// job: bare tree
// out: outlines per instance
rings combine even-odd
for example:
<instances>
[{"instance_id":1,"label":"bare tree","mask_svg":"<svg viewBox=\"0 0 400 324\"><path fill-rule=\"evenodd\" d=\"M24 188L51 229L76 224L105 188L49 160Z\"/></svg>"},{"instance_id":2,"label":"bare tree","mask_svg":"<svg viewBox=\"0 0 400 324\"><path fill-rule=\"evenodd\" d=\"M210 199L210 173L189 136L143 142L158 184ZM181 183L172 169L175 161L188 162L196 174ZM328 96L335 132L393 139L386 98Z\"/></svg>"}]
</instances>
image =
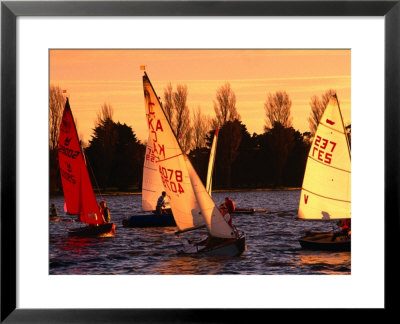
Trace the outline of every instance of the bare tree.
<instances>
[{"instance_id":1,"label":"bare tree","mask_svg":"<svg viewBox=\"0 0 400 324\"><path fill-rule=\"evenodd\" d=\"M65 99L59 86L50 85L49 96L49 142L50 150L54 150L57 148L58 144L59 130L65 103Z\"/></svg>"},{"instance_id":2,"label":"bare tree","mask_svg":"<svg viewBox=\"0 0 400 324\"><path fill-rule=\"evenodd\" d=\"M170 82L164 90L164 100L163 109L166 115L183 151L186 152L190 149L191 143L190 111L187 105L187 100L188 92L187 85L178 84L175 92Z\"/></svg>"},{"instance_id":3,"label":"bare tree","mask_svg":"<svg viewBox=\"0 0 400 324\"><path fill-rule=\"evenodd\" d=\"M111 104L104 103L101 107L100 111L98 112L97 113L97 118L95 121L95 126L101 125L104 124L107 120L111 120L112 121L114 111L111 105Z\"/></svg>"},{"instance_id":4,"label":"bare tree","mask_svg":"<svg viewBox=\"0 0 400 324\"><path fill-rule=\"evenodd\" d=\"M278 91L274 94L268 93L268 98L264 105L267 119L265 120L266 124L264 130L266 131L273 128L275 123L279 123L284 127L292 127L292 118L290 115L290 111L292 102L288 94L284 91Z\"/></svg>"},{"instance_id":5,"label":"bare tree","mask_svg":"<svg viewBox=\"0 0 400 324\"><path fill-rule=\"evenodd\" d=\"M181 146L184 152L187 152L190 148L191 131L190 122L190 114L189 109L186 103L188 94L187 86L178 84L176 92L173 93L173 98L175 114L174 123L175 127L176 135Z\"/></svg>"},{"instance_id":6,"label":"bare tree","mask_svg":"<svg viewBox=\"0 0 400 324\"><path fill-rule=\"evenodd\" d=\"M50 85L49 94L49 189L51 194L56 193L61 187L61 181L59 173L58 157L58 148L59 130L65 104L65 99L62 91L59 86Z\"/></svg>"},{"instance_id":7,"label":"bare tree","mask_svg":"<svg viewBox=\"0 0 400 324\"><path fill-rule=\"evenodd\" d=\"M311 106L311 110L309 118L308 117L309 126L312 136L316 133L317 128L319 124L320 119L322 116L330 99L330 97L336 94L336 91L332 89L328 89L322 96L320 100L315 94L311 99L310 106Z\"/></svg>"},{"instance_id":8,"label":"bare tree","mask_svg":"<svg viewBox=\"0 0 400 324\"><path fill-rule=\"evenodd\" d=\"M194 149L204 147L206 142L206 137L208 132L211 128L211 120L210 116L202 115L201 110L199 105L197 109L192 112L193 116L192 117L193 124L192 122L192 148Z\"/></svg>"},{"instance_id":9,"label":"bare tree","mask_svg":"<svg viewBox=\"0 0 400 324\"><path fill-rule=\"evenodd\" d=\"M173 91L172 84L170 83L166 86L168 87L164 89L164 102L163 107L166 115L172 127L174 127L172 124L173 119L174 115L174 110L173 95Z\"/></svg>"},{"instance_id":10,"label":"bare tree","mask_svg":"<svg viewBox=\"0 0 400 324\"><path fill-rule=\"evenodd\" d=\"M235 94L231 88L230 84L226 81L225 85L217 89L216 96L216 101L214 101L214 108L219 125L224 125L228 121L234 121L235 119L240 120L240 116L237 111L236 106L236 98Z\"/></svg>"}]
</instances>

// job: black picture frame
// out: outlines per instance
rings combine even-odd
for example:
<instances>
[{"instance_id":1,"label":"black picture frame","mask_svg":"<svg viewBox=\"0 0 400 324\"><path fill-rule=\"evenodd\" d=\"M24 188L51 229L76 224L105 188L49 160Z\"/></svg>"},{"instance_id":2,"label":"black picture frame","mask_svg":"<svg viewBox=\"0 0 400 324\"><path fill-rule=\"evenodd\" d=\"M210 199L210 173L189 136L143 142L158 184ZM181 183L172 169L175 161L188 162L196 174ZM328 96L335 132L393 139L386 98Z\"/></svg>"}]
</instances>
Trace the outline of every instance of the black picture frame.
<instances>
[{"instance_id":1,"label":"black picture frame","mask_svg":"<svg viewBox=\"0 0 400 324\"><path fill-rule=\"evenodd\" d=\"M385 20L385 134L385 175L384 179L385 185L385 310L395 309L397 302L394 294L399 281L394 269L388 265L392 257L396 258L398 252L391 256L393 240L399 237L400 224L399 219L399 145L400 69L400 0L389 1L316 1L127 1L121 2L99 1L2 1L1 6L1 322L12 323L92 323L170 322L182 323L223 322L228 318L235 322L247 313L257 311L240 309L233 310L213 309L212 321L208 315L209 311L190 309L30 309L16 309L16 276L16 191L16 126L16 40L17 35L16 20L18 16L383 16ZM256 316L263 314L251 314L252 318Z\"/></svg>"}]
</instances>

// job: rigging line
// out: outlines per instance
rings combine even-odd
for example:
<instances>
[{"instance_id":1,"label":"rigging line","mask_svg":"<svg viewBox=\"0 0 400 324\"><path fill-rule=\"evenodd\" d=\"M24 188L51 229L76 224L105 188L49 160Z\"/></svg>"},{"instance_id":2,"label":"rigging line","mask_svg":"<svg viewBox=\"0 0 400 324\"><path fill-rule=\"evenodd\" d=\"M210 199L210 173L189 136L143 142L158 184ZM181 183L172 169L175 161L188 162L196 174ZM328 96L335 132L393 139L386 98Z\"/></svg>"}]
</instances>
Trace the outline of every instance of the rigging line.
<instances>
[{"instance_id":1,"label":"rigging line","mask_svg":"<svg viewBox=\"0 0 400 324\"><path fill-rule=\"evenodd\" d=\"M304 187L301 189L315 195L326 199L338 201L342 202L351 203L351 201L343 200L334 198L321 195L315 193L306 189Z\"/></svg>"},{"instance_id":2,"label":"rigging line","mask_svg":"<svg viewBox=\"0 0 400 324\"><path fill-rule=\"evenodd\" d=\"M350 159L351 159L351 152L349 138L345 128L342 115L339 102L336 96L337 105L338 103L338 108L340 115L342 123L343 128L345 133L344 133L346 138L347 146Z\"/></svg>"},{"instance_id":3,"label":"rigging line","mask_svg":"<svg viewBox=\"0 0 400 324\"><path fill-rule=\"evenodd\" d=\"M149 167L148 166L144 166L145 169L148 169L154 171L159 171L155 168Z\"/></svg>"},{"instance_id":4,"label":"rigging line","mask_svg":"<svg viewBox=\"0 0 400 324\"><path fill-rule=\"evenodd\" d=\"M177 157L181 155L183 155L183 153L181 153L176 155L175 155L168 158L164 158L166 159L156 161L156 163L157 163L171 159Z\"/></svg>"},{"instance_id":5,"label":"rigging line","mask_svg":"<svg viewBox=\"0 0 400 324\"><path fill-rule=\"evenodd\" d=\"M335 131L341 134L345 134L345 133L341 131L331 127L327 125L323 122L320 121L319 124L321 124L327 128L331 130Z\"/></svg>"},{"instance_id":6,"label":"rigging line","mask_svg":"<svg viewBox=\"0 0 400 324\"><path fill-rule=\"evenodd\" d=\"M349 173L350 173L352 172L344 169L338 168L328 164L326 164L320 161L309 155L308 158L310 158L310 159L323 165L326 166L342 171Z\"/></svg>"},{"instance_id":7,"label":"rigging line","mask_svg":"<svg viewBox=\"0 0 400 324\"><path fill-rule=\"evenodd\" d=\"M101 198L103 198L103 196L101 192L96 178L92 167L90 163L89 159L84 151L83 149L82 152L85 158L85 161L87 161L87 166L88 164L92 175L95 182L96 188Z\"/></svg>"}]
</instances>

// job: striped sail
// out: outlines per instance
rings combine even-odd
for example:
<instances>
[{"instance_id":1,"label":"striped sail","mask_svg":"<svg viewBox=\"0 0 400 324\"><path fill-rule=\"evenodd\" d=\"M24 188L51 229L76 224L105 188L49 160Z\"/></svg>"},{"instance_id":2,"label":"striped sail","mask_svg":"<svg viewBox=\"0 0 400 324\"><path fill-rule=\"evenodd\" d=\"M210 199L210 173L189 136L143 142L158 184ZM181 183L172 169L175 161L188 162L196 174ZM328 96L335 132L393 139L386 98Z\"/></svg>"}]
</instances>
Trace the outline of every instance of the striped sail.
<instances>
[{"instance_id":1,"label":"striped sail","mask_svg":"<svg viewBox=\"0 0 400 324\"><path fill-rule=\"evenodd\" d=\"M165 115L158 98L154 90L146 73L143 75L143 81L145 104L146 117L154 155L159 175L165 191L166 191L177 227L181 231L189 230L204 225L204 220L201 214L200 208L196 200L186 165L186 161L187 157L183 154L175 135Z\"/></svg>"},{"instance_id":2,"label":"striped sail","mask_svg":"<svg viewBox=\"0 0 400 324\"><path fill-rule=\"evenodd\" d=\"M309 152L301 193L298 213L298 217L302 219L323 220L351 218L351 160L349 144L347 138L339 105L335 95L330 100L324 113L321 119L311 147Z\"/></svg>"}]
</instances>

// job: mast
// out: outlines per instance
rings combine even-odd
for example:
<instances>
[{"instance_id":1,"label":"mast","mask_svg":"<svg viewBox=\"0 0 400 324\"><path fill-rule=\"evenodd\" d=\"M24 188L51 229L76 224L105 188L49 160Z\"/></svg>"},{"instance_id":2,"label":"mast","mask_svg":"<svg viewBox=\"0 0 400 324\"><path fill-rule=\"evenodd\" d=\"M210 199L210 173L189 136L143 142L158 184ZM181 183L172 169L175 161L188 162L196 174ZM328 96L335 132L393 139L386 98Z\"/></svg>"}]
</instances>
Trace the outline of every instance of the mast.
<instances>
[{"instance_id":1,"label":"mast","mask_svg":"<svg viewBox=\"0 0 400 324\"><path fill-rule=\"evenodd\" d=\"M207 172L206 189L210 196L211 196L212 190L212 179L215 161L215 157L216 153L218 138L219 127L218 125L215 131L213 140L212 145L210 150L210 154L208 168Z\"/></svg>"}]
</instances>

